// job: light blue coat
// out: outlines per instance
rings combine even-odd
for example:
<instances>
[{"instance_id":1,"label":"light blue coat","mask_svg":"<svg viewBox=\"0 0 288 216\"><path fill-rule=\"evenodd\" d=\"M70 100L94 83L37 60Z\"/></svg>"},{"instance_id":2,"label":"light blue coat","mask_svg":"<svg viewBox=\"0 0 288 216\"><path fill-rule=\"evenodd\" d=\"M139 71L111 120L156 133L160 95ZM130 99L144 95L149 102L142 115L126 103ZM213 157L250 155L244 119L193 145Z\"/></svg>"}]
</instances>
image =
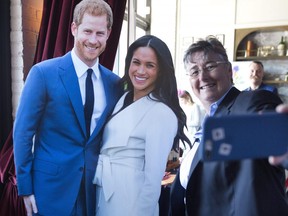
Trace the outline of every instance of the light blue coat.
<instances>
[{"instance_id":1,"label":"light blue coat","mask_svg":"<svg viewBox=\"0 0 288 216\"><path fill-rule=\"evenodd\" d=\"M158 216L158 202L161 190L161 181L163 177L169 153L178 130L177 118L173 111L165 104L151 99L146 96L135 101L117 114L112 117L105 127L103 135L103 143L95 176L94 182L97 186L97 207L96 216ZM124 103L125 95L117 103L113 112L115 114L120 110Z\"/></svg>"}]
</instances>

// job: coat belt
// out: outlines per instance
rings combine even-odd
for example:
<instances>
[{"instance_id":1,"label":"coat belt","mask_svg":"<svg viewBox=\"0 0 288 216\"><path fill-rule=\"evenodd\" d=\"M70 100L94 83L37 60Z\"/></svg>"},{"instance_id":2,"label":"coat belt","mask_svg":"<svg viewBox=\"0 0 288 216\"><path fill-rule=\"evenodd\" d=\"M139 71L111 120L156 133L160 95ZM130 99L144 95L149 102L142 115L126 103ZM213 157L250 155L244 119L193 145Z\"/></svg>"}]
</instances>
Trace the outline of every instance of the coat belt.
<instances>
[{"instance_id":1,"label":"coat belt","mask_svg":"<svg viewBox=\"0 0 288 216\"><path fill-rule=\"evenodd\" d=\"M144 158L126 157L128 156L118 157L113 157L102 154L100 154L99 157L98 164L96 170L95 176L93 180L93 183L99 185L97 186L102 186L105 199L105 201L108 201L111 197L113 195L114 191L115 184L112 172L112 165L114 164L121 165L135 169L140 170L144 170Z\"/></svg>"}]
</instances>

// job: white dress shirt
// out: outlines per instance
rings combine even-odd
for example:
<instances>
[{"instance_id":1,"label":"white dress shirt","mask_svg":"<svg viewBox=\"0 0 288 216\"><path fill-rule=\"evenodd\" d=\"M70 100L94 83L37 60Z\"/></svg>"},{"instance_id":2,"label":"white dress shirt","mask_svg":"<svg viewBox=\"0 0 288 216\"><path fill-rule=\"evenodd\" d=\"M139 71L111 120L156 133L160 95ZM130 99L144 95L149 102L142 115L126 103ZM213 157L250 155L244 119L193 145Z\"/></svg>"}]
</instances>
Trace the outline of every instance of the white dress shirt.
<instances>
[{"instance_id":1,"label":"white dress shirt","mask_svg":"<svg viewBox=\"0 0 288 216\"><path fill-rule=\"evenodd\" d=\"M72 59L78 79L81 94L83 106L84 108L86 94L85 96L85 85L86 81L87 71L89 68L93 69L92 77L94 94L94 107L92 116L91 121L91 128L90 126L91 135L95 128L98 120L102 114L106 106L106 101L105 92L104 88L103 83L99 69L99 57L97 60L95 64L91 67L89 67L83 62L80 59L76 54L73 47L71 54Z\"/></svg>"},{"instance_id":2,"label":"white dress shirt","mask_svg":"<svg viewBox=\"0 0 288 216\"><path fill-rule=\"evenodd\" d=\"M199 145L199 142L195 142L195 143L189 151L185 156L182 161L181 163L179 176L182 187L186 189L187 187L188 182L191 174L190 171L191 165L197 149L198 149Z\"/></svg>"}]
</instances>

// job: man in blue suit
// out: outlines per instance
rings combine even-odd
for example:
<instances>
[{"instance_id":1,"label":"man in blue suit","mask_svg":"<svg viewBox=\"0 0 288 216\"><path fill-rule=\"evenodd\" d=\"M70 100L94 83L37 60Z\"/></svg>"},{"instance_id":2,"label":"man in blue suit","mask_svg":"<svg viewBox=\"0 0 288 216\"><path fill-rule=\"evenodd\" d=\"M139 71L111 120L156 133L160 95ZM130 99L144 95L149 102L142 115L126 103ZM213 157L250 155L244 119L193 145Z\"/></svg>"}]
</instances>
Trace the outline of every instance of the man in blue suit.
<instances>
[{"instance_id":1,"label":"man in blue suit","mask_svg":"<svg viewBox=\"0 0 288 216\"><path fill-rule=\"evenodd\" d=\"M250 73L249 74L250 87L246 88L245 91L251 91L259 89L270 91L278 95L278 90L276 87L269 85L263 83L264 71L264 67L261 61L252 61L250 65L249 66Z\"/></svg>"},{"instance_id":2,"label":"man in blue suit","mask_svg":"<svg viewBox=\"0 0 288 216\"><path fill-rule=\"evenodd\" d=\"M27 78L21 97L14 125L14 148L17 182L19 195L23 196L28 216L33 214L58 216L73 215L95 215L95 186L92 182L96 167L100 146L102 128L121 94L119 82L119 77L103 66L99 64L99 56L105 49L107 40L110 34L113 20L112 11L108 4L102 0L83 0L75 7L71 30L74 37L74 46L72 51L61 57L44 61L32 67ZM94 100L94 106L92 99L91 113L92 117L87 119L92 122L86 129L84 110L85 100L90 98L85 92L87 71L92 68L92 96Z\"/></svg>"}]
</instances>

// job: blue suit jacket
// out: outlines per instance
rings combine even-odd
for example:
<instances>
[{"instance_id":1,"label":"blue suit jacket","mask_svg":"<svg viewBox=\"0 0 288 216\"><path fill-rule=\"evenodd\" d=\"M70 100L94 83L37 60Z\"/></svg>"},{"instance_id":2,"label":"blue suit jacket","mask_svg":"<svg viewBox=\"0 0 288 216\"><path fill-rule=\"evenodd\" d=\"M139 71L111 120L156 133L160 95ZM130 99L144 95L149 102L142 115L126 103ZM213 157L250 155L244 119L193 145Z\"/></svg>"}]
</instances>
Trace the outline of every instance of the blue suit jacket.
<instances>
[{"instance_id":1,"label":"blue suit jacket","mask_svg":"<svg viewBox=\"0 0 288 216\"><path fill-rule=\"evenodd\" d=\"M278 94L278 89L276 87L262 83L261 84L258 89L259 90L265 90L270 91L276 94L277 96ZM245 91L250 91L252 90L251 87L249 87L244 90Z\"/></svg>"},{"instance_id":2,"label":"blue suit jacket","mask_svg":"<svg viewBox=\"0 0 288 216\"><path fill-rule=\"evenodd\" d=\"M62 57L47 60L33 66L27 78L22 94L17 113L14 126L14 149L17 181L19 195L24 195L35 194L39 214L44 215L70 215L79 191L80 184L83 174L85 175L87 198L87 204L90 211L87 215L95 215L95 187L92 183L98 158L102 129L107 117L111 114L112 110L122 93L119 83L119 77L103 66L99 65L99 69L103 80L107 104L105 109L88 141L86 139L86 134L84 112L77 75L76 75L70 52Z\"/></svg>"}]
</instances>

